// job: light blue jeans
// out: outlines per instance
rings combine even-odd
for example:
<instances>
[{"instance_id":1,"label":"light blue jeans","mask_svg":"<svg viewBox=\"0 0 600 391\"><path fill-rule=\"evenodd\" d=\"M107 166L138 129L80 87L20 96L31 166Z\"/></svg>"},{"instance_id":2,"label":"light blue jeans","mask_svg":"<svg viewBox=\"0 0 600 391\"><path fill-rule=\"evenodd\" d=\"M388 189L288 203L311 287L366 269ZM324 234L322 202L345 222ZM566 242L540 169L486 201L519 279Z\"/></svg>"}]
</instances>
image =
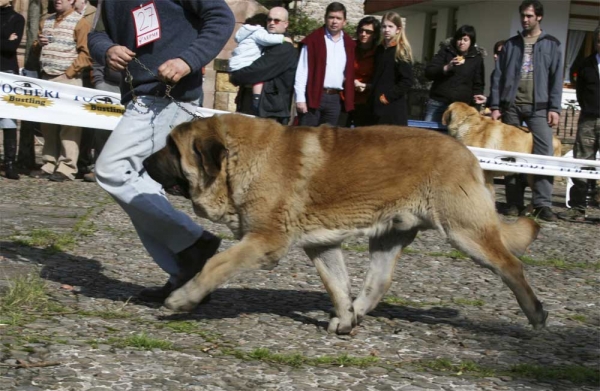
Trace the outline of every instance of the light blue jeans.
<instances>
[{"instance_id":1,"label":"light blue jeans","mask_svg":"<svg viewBox=\"0 0 600 391\"><path fill-rule=\"evenodd\" d=\"M192 220L187 214L175 209L169 202L161 186L144 172L142 163L149 155L165 147L167 137L173 127L192 118L169 99L150 96L143 96L137 98L142 104L129 102L123 117L109 137L96 163L95 170L97 181L119 204L129 216L145 248L157 264L172 277L170 279L174 284L179 271L176 254L194 244L203 232L203 228ZM181 103L191 112L196 112L197 102Z\"/></svg>"},{"instance_id":2,"label":"light blue jeans","mask_svg":"<svg viewBox=\"0 0 600 391\"><path fill-rule=\"evenodd\" d=\"M429 99L427 103L424 121L431 122L441 122L442 120L443 114L448 107L450 105L448 104L431 99Z\"/></svg>"}]
</instances>

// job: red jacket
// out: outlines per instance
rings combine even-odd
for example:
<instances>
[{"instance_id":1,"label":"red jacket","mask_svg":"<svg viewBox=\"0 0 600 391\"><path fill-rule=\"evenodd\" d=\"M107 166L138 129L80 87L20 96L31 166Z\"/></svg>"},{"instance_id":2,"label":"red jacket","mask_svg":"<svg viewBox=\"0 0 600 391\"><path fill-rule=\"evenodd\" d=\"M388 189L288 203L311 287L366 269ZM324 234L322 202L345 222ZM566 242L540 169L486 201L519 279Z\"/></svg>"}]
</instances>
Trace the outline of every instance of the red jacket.
<instances>
[{"instance_id":1,"label":"red jacket","mask_svg":"<svg viewBox=\"0 0 600 391\"><path fill-rule=\"evenodd\" d=\"M307 46L308 54L308 75L306 92L307 104L308 108L318 109L323 92L327 57L326 46L324 38L325 34L325 27L321 27L307 36L301 43ZM345 53L346 51L346 64L344 74L345 77L343 94L345 110L348 112L354 109L354 71L355 43L347 34L343 34Z\"/></svg>"}]
</instances>

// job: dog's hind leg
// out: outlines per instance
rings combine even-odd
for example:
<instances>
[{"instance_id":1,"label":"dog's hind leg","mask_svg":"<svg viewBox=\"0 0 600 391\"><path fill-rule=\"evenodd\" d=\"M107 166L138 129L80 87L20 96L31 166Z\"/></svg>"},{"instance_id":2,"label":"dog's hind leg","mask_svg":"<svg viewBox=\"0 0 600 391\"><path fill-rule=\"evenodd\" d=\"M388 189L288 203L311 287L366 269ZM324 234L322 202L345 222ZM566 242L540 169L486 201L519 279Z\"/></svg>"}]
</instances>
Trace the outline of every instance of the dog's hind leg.
<instances>
[{"instance_id":1,"label":"dog's hind leg","mask_svg":"<svg viewBox=\"0 0 600 391\"><path fill-rule=\"evenodd\" d=\"M544 327L548 315L524 276L522 263L503 244L499 230L495 227L484 227L478 232L457 228L448 233L450 241L455 247L471 256L475 262L491 270L501 277L504 282L513 292L521 308L534 328L539 329Z\"/></svg>"},{"instance_id":2,"label":"dog's hind leg","mask_svg":"<svg viewBox=\"0 0 600 391\"><path fill-rule=\"evenodd\" d=\"M369 238L370 265L363 286L359 295L353 303L355 313L359 322L365 315L376 307L391 285L395 265L401 254L401 250L412 242L416 236L418 229L403 231L393 230L379 237Z\"/></svg>"},{"instance_id":3,"label":"dog's hind leg","mask_svg":"<svg viewBox=\"0 0 600 391\"><path fill-rule=\"evenodd\" d=\"M350 283L340 244L325 246L304 247L306 253L315 265L324 285L332 300L334 306L335 314L330 320L328 327L328 333L349 334L356 324L356 317L352 304Z\"/></svg>"}]
</instances>

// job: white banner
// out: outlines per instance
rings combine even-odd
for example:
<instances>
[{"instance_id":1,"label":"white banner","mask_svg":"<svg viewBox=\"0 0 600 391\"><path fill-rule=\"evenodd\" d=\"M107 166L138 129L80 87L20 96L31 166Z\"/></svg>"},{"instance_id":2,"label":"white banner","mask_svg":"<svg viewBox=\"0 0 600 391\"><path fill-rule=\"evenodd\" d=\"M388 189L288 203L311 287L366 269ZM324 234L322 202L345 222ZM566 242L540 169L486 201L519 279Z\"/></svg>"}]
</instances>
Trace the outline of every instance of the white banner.
<instances>
[{"instance_id":1,"label":"white banner","mask_svg":"<svg viewBox=\"0 0 600 391\"><path fill-rule=\"evenodd\" d=\"M115 128L125 109L120 103L120 95L113 93L58 83L7 73L0 73L0 118L7 118L40 122L111 130Z\"/></svg>"},{"instance_id":2,"label":"white banner","mask_svg":"<svg viewBox=\"0 0 600 391\"><path fill-rule=\"evenodd\" d=\"M93 89L80 87L7 73L0 72L0 118L5 118L101 129L114 130L124 111L124 107L120 103L120 94ZM212 116L217 113L226 113L223 111L201 108L195 114L204 117Z\"/></svg>"},{"instance_id":3,"label":"white banner","mask_svg":"<svg viewBox=\"0 0 600 391\"><path fill-rule=\"evenodd\" d=\"M0 118L6 118L111 130L115 128L125 108L120 103L120 95L93 89L79 87L11 74L0 72ZM518 153L469 147L479 160L481 166L485 170L543 175L600 179L600 161L580 160ZM196 113L199 117L209 117L215 114L228 112L203 108L199 108Z\"/></svg>"}]
</instances>

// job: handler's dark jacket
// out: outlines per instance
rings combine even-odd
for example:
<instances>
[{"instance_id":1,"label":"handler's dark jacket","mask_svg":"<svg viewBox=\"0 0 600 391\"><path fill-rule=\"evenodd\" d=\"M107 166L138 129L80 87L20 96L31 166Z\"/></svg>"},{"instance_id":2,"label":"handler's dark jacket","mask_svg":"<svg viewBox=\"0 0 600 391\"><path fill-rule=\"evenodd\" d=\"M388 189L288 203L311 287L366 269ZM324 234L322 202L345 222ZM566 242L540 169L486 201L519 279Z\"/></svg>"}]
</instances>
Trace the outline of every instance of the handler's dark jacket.
<instances>
[{"instance_id":1,"label":"handler's dark jacket","mask_svg":"<svg viewBox=\"0 0 600 391\"><path fill-rule=\"evenodd\" d=\"M465 60L464 64L452 67L448 73L444 73L443 69L451 60L459 55L451 40L446 40L432 60L425 68L425 76L434 82L430 90L430 98L434 100L448 104L455 102L463 102L469 104L473 103L473 95L483 95L485 85L485 77L484 62L485 50L476 46L471 46L464 56Z\"/></svg>"},{"instance_id":2,"label":"handler's dark jacket","mask_svg":"<svg viewBox=\"0 0 600 391\"><path fill-rule=\"evenodd\" d=\"M536 111L545 110L556 112L560 114L563 83L563 59L560 42L554 37L542 31L533 49L534 79L534 92L533 103ZM496 62L492 80L490 109L497 109L505 111L514 102L521 77L521 69L524 53L524 40L520 32L505 42L499 58Z\"/></svg>"},{"instance_id":3,"label":"handler's dark jacket","mask_svg":"<svg viewBox=\"0 0 600 391\"><path fill-rule=\"evenodd\" d=\"M266 47L262 56L250 65L231 74L230 81L236 85L250 85L260 82L264 82L259 105L258 116L265 118L281 118L290 117L290 110L298 58L297 50L288 41L282 44ZM244 102L250 102L252 91L248 89L241 88L240 93L241 112L252 114L250 107L245 107Z\"/></svg>"},{"instance_id":4,"label":"handler's dark jacket","mask_svg":"<svg viewBox=\"0 0 600 391\"><path fill-rule=\"evenodd\" d=\"M600 76L598 68L598 64L595 52L583 61L578 71L576 87L576 93L578 102L581 108L581 115L586 117L599 118L600 116Z\"/></svg>"}]
</instances>

